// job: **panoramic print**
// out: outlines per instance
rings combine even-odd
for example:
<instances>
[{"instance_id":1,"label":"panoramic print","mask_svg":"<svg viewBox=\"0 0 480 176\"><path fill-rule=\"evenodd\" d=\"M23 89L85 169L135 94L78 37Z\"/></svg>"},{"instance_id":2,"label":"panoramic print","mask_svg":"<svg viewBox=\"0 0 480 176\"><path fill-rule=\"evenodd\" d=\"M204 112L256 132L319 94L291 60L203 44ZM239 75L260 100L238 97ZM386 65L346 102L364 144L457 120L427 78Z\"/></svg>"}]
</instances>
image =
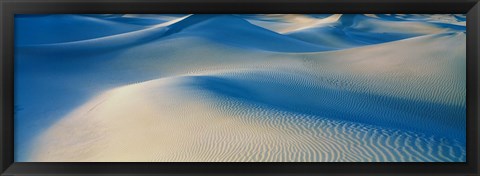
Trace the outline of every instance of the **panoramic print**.
<instances>
[{"instance_id":1,"label":"panoramic print","mask_svg":"<svg viewBox=\"0 0 480 176\"><path fill-rule=\"evenodd\" d=\"M15 162L466 162L466 16L462 14L52 14L15 16L15 116L14 120Z\"/></svg>"}]
</instances>

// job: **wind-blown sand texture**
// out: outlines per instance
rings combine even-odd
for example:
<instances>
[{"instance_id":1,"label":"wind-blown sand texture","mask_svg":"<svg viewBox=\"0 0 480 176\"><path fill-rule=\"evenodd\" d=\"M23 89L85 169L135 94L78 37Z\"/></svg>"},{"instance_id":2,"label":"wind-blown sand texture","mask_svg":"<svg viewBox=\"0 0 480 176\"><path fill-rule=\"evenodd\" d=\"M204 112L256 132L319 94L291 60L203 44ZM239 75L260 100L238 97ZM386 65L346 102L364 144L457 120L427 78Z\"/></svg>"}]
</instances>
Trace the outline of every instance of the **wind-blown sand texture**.
<instances>
[{"instance_id":1,"label":"wind-blown sand texture","mask_svg":"<svg viewBox=\"0 0 480 176\"><path fill-rule=\"evenodd\" d=\"M270 15L179 15L16 15L15 85L15 162L465 162L466 108L466 48L465 15L366 14Z\"/></svg>"}]
</instances>

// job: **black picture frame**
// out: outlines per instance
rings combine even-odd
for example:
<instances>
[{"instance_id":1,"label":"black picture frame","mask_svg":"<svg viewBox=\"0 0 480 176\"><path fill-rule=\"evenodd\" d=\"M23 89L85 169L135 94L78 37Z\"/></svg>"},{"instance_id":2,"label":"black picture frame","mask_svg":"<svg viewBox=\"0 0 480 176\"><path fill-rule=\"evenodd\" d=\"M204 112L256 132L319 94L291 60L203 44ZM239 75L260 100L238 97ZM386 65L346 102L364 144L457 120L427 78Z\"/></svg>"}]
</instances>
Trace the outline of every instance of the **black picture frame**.
<instances>
[{"instance_id":1,"label":"black picture frame","mask_svg":"<svg viewBox=\"0 0 480 176\"><path fill-rule=\"evenodd\" d=\"M94 0L0 0L1 22L0 50L1 56L0 95L1 99L0 106L0 173L5 176L20 175L145 175L290 175L435 175L479 175L479 135L480 131L478 111L480 103L478 98L479 94L478 79L479 74L480 26L480 3L476 0L240 0ZM14 88L13 64L14 50L14 14L55 14L57 13L79 14L112 13L128 13L133 14L160 13L345 13L417 13L421 14L444 13L467 13L467 163L331 163L70 163L14 163L13 127L14 98L13 94Z\"/></svg>"}]
</instances>

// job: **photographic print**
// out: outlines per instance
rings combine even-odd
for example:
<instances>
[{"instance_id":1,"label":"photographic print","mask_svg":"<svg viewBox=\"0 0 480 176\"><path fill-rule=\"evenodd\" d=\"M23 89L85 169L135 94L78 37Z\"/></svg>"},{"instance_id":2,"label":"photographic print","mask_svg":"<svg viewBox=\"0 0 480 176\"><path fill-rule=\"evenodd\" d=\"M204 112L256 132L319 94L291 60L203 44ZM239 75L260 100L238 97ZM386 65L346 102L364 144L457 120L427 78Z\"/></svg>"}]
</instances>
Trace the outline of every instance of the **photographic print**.
<instances>
[{"instance_id":1,"label":"photographic print","mask_svg":"<svg viewBox=\"0 0 480 176\"><path fill-rule=\"evenodd\" d=\"M14 100L15 106L14 122L15 162L466 162L466 16L462 14L62 14L20 15L15 16Z\"/></svg>"}]
</instances>

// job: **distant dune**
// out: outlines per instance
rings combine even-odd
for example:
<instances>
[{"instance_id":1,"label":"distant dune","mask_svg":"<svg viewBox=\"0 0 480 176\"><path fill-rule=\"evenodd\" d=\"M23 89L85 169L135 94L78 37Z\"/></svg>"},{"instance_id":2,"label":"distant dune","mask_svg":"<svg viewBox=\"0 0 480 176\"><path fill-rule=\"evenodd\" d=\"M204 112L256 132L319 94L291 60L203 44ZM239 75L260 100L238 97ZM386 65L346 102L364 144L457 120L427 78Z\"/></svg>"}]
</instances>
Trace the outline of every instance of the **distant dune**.
<instances>
[{"instance_id":1,"label":"distant dune","mask_svg":"<svg viewBox=\"0 0 480 176\"><path fill-rule=\"evenodd\" d=\"M380 162L464 162L465 158L466 36L462 15L338 15L71 15L76 20L96 19L116 28L101 34L90 34L63 41L62 36L55 40L39 39L19 43L16 47L16 107L16 161L105 162ZM37 18L59 18L24 16L22 20Z\"/></svg>"}]
</instances>

